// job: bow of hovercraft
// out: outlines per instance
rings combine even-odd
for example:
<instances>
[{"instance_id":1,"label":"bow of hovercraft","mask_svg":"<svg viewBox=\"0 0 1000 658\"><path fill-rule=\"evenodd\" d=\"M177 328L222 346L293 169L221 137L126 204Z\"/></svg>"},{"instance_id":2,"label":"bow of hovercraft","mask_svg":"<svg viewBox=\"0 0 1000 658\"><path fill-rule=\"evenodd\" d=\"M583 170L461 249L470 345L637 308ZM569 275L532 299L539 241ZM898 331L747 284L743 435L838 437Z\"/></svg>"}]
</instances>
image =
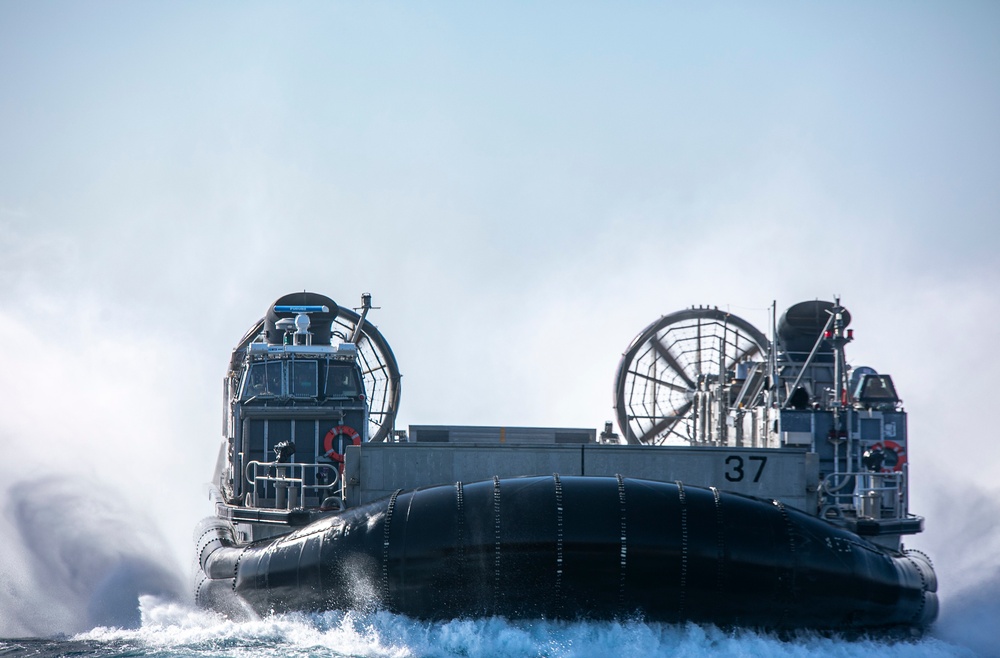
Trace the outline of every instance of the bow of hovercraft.
<instances>
[{"instance_id":1,"label":"bow of hovercraft","mask_svg":"<svg viewBox=\"0 0 1000 658\"><path fill-rule=\"evenodd\" d=\"M843 347L853 339L848 312L836 301L799 303L785 312L770 339L737 316L704 307L663 316L637 336L623 356L614 384L620 436L608 422L604 429L416 425L401 433L394 428L400 377L394 356L381 334L367 320L370 295L352 312L314 293L296 293L278 299L235 348L227 375L224 435L215 483L216 514L197 529L198 603L231 614L380 607L423 619L481 616L587 618L633 617L767 628L867 629L927 627L937 616L936 577L928 557L904 547L903 537L923 531L923 519L909 513L906 417L890 376L847 365Z\"/></svg>"}]
</instances>

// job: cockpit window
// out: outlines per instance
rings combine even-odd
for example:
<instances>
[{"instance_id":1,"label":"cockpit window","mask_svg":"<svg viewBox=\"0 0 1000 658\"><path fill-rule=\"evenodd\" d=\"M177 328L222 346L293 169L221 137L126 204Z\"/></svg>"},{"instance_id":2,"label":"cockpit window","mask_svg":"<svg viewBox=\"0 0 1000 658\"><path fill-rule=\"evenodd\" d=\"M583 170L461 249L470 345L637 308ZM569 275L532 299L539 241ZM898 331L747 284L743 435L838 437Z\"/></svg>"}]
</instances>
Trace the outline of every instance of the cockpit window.
<instances>
[{"instance_id":1,"label":"cockpit window","mask_svg":"<svg viewBox=\"0 0 1000 658\"><path fill-rule=\"evenodd\" d=\"M294 359L253 363L249 366L241 396L242 400L273 397L316 398L320 393L319 362L315 360L305 360ZM356 398L363 392L356 369L352 366L331 364L326 368L325 379L325 397L330 398Z\"/></svg>"},{"instance_id":2,"label":"cockpit window","mask_svg":"<svg viewBox=\"0 0 1000 658\"><path fill-rule=\"evenodd\" d=\"M268 363L257 363L250 366L243 392L242 399L246 400L255 397L273 397L282 395L282 364L278 362L270 362Z\"/></svg>"},{"instance_id":3,"label":"cockpit window","mask_svg":"<svg viewBox=\"0 0 1000 658\"><path fill-rule=\"evenodd\" d=\"M291 362L291 372L290 381L291 395L294 397L316 397L318 386L318 363L315 361L300 361L296 360Z\"/></svg>"},{"instance_id":4,"label":"cockpit window","mask_svg":"<svg viewBox=\"0 0 1000 658\"><path fill-rule=\"evenodd\" d=\"M862 378L857 391L856 398L861 402L865 404L885 404L892 405L900 401L894 387L891 376L887 375L869 374L865 374Z\"/></svg>"},{"instance_id":5,"label":"cockpit window","mask_svg":"<svg viewBox=\"0 0 1000 658\"><path fill-rule=\"evenodd\" d=\"M250 398L259 396L266 393L265 367L264 364L256 364L250 366L245 383L243 388L242 397L245 400Z\"/></svg>"},{"instance_id":6,"label":"cockpit window","mask_svg":"<svg viewBox=\"0 0 1000 658\"><path fill-rule=\"evenodd\" d=\"M270 362L266 364L267 386L268 394L278 396L282 394L282 364L279 362Z\"/></svg>"},{"instance_id":7,"label":"cockpit window","mask_svg":"<svg viewBox=\"0 0 1000 658\"><path fill-rule=\"evenodd\" d=\"M357 381L355 372L353 367L347 366L339 366L331 365L328 369L328 373L326 385L326 398L350 398L357 397L361 392Z\"/></svg>"}]
</instances>

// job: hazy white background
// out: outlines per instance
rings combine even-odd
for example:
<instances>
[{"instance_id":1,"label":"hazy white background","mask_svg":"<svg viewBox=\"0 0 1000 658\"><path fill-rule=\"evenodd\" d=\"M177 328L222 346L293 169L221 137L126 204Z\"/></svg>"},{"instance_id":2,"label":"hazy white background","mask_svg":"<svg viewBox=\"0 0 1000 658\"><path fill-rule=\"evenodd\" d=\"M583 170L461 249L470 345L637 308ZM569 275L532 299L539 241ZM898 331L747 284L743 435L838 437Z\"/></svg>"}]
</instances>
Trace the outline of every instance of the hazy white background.
<instances>
[{"instance_id":1,"label":"hazy white background","mask_svg":"<svg viewBox=\"0 0 1000 658\"><path fill-rule=\"evenodd\" d=\"M83 476L146 512L178 564L189 560L191 525L210 511L205 493L221 429L221 382L231 347L277 296L297 289L320 291L351 307L368 291L380 307L371 317L391 342L404 374L400 423L600 426L612 418L611 387L617 361L633 336L659 315L694 304L719 305L766 329L767 306L840 295L854 317L850 361L892 373L910 414L912 510L927 515L927 533L911 542L936 558L945 606L939 633L956 638L1000 609L999 454L996 414L1000 304L1000 5L993 2L515 3L20 2L0 0L0 446L6 483L23 493L5 495L0 635L74 627L55 613L46 626L22 598L39 588L30 568L9 567L41 558L26 528L85 524ZM28 499L41 511L33 526L18 515Z\"/></svg>"}]
</instances>

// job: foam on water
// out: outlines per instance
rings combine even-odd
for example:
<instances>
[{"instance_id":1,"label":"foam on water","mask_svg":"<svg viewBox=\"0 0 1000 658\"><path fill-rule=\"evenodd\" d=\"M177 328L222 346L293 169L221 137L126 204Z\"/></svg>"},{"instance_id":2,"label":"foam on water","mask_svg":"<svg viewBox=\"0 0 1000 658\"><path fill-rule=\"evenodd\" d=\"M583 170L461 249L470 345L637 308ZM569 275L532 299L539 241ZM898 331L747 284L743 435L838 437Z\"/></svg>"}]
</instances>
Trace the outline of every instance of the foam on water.
<instances>
[{"instance_id":1,"label":"foam on water","mask_svg":"<svg viewBox=\"0 0 1000 658\"><path fill-rule=\"evenodd\" d=\"M658 657L806 658L814 656L850 658L891 657L975 657L974 651L929 636L915 641L853 640L802 633L790 639L748 631L725 631L711 626L658 624L637 622L562 622L538 620L512 621L497 618L427 623L384 612L365 613L339 612L277 615L237 624L218 615L154 597L142 597L142 628L134 630L98 628L72 638L77 650L85 646L97 653L100 647L147 656L329 656L334 657L439 658L462 657L519 658L534 656L555 658Z\"/></svg>"}]
</instances>

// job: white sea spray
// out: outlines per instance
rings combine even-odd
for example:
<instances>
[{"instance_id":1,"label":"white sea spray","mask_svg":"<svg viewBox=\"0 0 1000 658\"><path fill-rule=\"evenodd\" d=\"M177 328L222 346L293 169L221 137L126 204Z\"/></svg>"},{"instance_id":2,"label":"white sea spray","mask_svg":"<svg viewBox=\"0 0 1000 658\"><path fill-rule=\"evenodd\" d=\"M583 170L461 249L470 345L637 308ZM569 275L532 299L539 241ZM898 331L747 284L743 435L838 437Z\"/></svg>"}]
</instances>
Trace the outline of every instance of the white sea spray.
<instances>
[{"instance_id":1,"label":"white sea spray","mask_svg":"<svg viewBox=\"0 0 1000 658\"><path fill-rule=\"evenodd\" d=\"M336 612L277 615L236 623L218 615L154 597L142 597L142 628L130 630L99 628L73 637L74 641L113 647L129 647L144 656L271 656L397 658L601 658L611 655L633 658L820 658L869 658L876 655L891 658L974 658L981 655L969 648L928 635L920 639L846 638L801 632L790 638L744 630L724 630L713 626L630 622L574 622L543 620L463 619L439 622L419 621L385 612Z\"/></svg>"}]
</instances>

